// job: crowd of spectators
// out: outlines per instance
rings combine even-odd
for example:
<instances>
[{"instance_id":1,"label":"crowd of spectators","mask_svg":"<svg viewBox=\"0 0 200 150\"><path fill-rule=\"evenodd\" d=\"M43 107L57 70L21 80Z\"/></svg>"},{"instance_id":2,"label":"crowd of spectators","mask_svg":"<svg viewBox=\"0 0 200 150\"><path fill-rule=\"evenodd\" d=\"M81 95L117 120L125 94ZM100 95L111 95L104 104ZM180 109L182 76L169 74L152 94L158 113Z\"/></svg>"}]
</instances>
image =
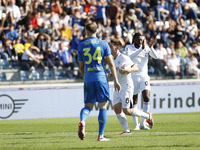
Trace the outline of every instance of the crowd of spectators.
<instances>
[{"instance_id":1,"label":"crowd of spectators","mask_svg":"<svg viewBox=\"0 0 200 150\"><path fill-rule=\"evenodd\" d=\"M146 37L147 42L152 38L156 39L155 49L156 49L160 58L156 60L150 58L149 63L149 74L158 76L169 75L174 78L179 74L181 78L188 74L194 74L199 78L200 68L199 70L200 52L200 6L200 0L111 0L25 0L0 0L0 59L12 62L19 62L20 70L29 70L41 68L47 68L51 69L66 68L73 70L77 63L77 47L81 40L85 39L84 27L86 22L93 22L97 24L97 37L108 42L112 39L120 39L123 46L132 43L132 37L135 32L139 32Z\"/></svg>"}]
</instances>

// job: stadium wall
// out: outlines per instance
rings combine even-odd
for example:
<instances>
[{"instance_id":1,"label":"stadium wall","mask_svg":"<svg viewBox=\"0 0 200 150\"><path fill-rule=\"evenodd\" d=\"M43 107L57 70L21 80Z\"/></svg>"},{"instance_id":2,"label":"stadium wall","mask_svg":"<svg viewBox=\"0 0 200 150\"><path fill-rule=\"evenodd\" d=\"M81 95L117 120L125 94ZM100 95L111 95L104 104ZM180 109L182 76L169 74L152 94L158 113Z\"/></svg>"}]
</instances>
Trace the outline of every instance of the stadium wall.
<instances>
[{"instance_id":1,"label":"stadium wall","mask_svg":"<svg viewBox=\"0 0 200 150\"><path fill-rule=\"evenodd\" d=\"M29 85L17 87L12 86L6 87L0 87L0 120L26 119L47 118L77 117L79 116L80 111L84 104L83 101L83 84L63 84L57 85L51 84L49 85ZM194 112L200 112L200 81L196 80L180 80L174 81L155 81L151 83L151 106L150 110L154 113L171 113ZM108 115L115 115L113 109L112 101L108 105ZM91 116L98 116L98 109L96 104L91 112ZM110 85L111 101L113 98L113 92L114 90L112 82ZM142 101L141 99L138 106L141 110L142 107Z\"/></svg>"}]
</instances>

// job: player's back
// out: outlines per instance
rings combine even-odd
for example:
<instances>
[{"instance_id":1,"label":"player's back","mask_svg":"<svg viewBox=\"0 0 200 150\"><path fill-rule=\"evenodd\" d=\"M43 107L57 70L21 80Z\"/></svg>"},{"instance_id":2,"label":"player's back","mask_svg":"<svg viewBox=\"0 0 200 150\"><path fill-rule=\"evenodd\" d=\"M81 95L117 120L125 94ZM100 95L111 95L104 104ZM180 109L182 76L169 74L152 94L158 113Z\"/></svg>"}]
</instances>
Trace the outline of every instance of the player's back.
<instances>
[{"instance_id":1,"label":"player's back","mask_svg":"<svg viewBox=\"0 0 200 150\"><path fill-rule=\"evenodd\" d=\"M107 81L107 77L105 71L104 65L103 64L103 60L105 56L107 56L111 55L110 47L109 47L107 42L105 41L99 40L98 38L94 37L89 37L89 38L79 44L78 51L78 56L79 61L83 61L84 63L85 78L85 82L104 81L106 82Z\"/></svg>"}]
</instances>

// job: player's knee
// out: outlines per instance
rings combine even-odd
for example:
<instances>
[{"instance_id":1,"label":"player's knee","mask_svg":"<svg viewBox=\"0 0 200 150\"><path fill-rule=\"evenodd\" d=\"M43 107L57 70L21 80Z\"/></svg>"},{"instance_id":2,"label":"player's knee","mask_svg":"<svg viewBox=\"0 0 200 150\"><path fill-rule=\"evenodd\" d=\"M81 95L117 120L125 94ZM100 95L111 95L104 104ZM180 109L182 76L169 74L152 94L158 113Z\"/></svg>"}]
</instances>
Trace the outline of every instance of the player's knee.
<instances>
[{"instance_id":1,"label":"player's knee","mask_svg":"<svg viewBox=\"0 0 200 150\"><path fill-rule=\"evenodd\" d=\"M144 102L150 102L150 96L146 95L144 96L143 97Z\"/></svg>"},{"instance_id":2,"label":"player's knee","mask_svg":"<svg viewBox=\"0 0 200 150\"><path fill-rule=\"evenodd\" d=\"M131 113L130 109L123 109L123 112L127 115L131 115Z\"/></svg>"},{"instance_id":3,"label":"player's knee","mask_svg":"<svg viewBox=\"0 0 200 150\"><path fill-rule=\"evenodd\" d=\"M150 102L150 91L149 90L144 90L142 93L144 103L145 102Z\"/></svg>"},{"instance_id":4,"label":"player's knee","mask_svg":"<svg viewBox=\"0 0 200 150\"><path fill-rule=\"evenodd\" d=\"M114 106L114 110L116 114L120 114L122 111L120 107L118 107Z\"/></svg>"},{"instance_id":5,"label":"player's knee","mask_svg":"<svg viewBox=\"0 0 200 150\"><path fill-rule=\"evenodd\" d=\"M138 103L138 95L134 95L133 98L133 105L139 104Z\"/></svg>"},{"instance_id":6,"label":"player's knee","mask_svg":"<svg viewBox=\"0 0 200 150\"><path fill-rule=\"evenodd\" d=\"M133 101L133 105L137 105L138 103L138 101Z\"/></svg>"}]
</instances>

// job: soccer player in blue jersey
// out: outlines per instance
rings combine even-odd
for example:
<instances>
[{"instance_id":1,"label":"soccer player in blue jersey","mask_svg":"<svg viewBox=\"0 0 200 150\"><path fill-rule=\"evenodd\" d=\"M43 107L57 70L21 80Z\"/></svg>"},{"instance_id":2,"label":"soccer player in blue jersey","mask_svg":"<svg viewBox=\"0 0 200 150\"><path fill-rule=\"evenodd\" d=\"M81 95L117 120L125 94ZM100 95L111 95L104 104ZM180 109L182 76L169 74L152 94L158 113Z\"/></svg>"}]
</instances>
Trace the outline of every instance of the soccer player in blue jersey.
<instances>
[{"instance_id":1,"label":"soccer player in blue jersey","mask_svg":"<svg viewBox=\"0 0 200 150\"><path fill-rule=\"evenodd\" d=\"M85 26L85 31L88 38L84 41L79 44L78 49L78 56L80 72L84 78L84 101L85 105L82 109L80 113L80 120L78 134L80 139L84 141L85 135L85 122L91 111L95 102L98 102L99 112L98 118L99 124L99 130L98 141L109 141L109 139L104 137L104 132L106 124L107 118L107 101L110 101L109 94L109 87L107 77L103 63L104 58L105 58L109 66L111 71L114 76L114 84L115 90L118 90L120 92L121 87L119 83L117 78L115 66L112 57L110 48L107 42L105 41L99 40L96 36L97 27L96 24L90 23Z\"/></svg>"}]
</instances>

